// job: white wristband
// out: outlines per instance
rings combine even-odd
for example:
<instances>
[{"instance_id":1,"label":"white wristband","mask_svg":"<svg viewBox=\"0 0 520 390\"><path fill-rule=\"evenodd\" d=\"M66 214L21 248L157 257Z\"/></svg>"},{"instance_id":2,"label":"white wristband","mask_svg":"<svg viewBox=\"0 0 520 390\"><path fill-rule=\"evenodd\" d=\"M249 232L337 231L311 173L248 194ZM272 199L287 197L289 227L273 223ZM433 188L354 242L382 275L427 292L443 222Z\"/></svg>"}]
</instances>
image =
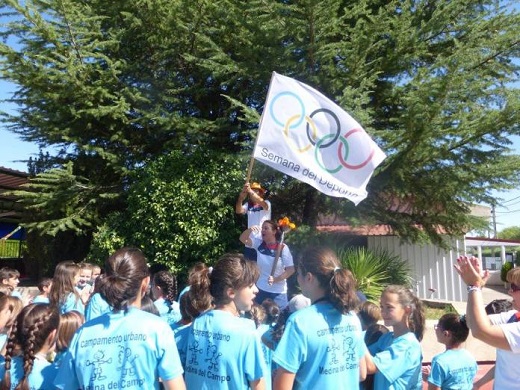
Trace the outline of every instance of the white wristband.
<instances>
[{"instance_id":1,"label":"white wristband","mask_svg":"<svg viewBox=\"0 0 520 390\"><path fill-rule=\"evenodd\" d=\"M480 286L472 285L468 285L467 288L467 292L469 293L475 291L482 291L482 290Z\"/></svg>"}]
</instances>

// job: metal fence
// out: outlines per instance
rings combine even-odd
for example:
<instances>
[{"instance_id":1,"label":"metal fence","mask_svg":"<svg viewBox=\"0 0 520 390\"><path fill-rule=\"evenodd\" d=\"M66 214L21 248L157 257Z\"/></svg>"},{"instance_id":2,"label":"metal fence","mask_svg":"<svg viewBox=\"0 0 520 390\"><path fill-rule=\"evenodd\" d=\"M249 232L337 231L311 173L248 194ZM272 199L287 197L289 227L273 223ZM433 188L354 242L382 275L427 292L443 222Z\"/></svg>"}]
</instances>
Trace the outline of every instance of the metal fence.
<instances>
[{"instance_id":1,"label":"metal fence","mask_svg":"<svg viewBox=\"0 0 520 390\"><path fill-rule=\"evenodd\" d=\"M0 240L0 258L21 258L22 254L26 247L25 241L15 240Z\"/></svg>"}]
</instances>

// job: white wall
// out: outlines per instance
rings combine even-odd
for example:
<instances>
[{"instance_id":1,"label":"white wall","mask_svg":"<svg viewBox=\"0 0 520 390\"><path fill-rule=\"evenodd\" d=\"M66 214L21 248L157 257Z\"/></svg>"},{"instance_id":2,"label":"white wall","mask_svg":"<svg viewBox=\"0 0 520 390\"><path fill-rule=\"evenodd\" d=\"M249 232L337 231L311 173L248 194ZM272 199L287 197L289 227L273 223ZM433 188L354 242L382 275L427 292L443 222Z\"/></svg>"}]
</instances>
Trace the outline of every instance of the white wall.
<instances>
[{"instance_id":1,"label":"white wall","mask_svg":"<svg viewBox=\"0 0 520 390\"><path fill-rule=\"evenodd\" d=\"M432 244L411 244L401 243L399 238L394 236L368 236L368 248L372 250L385 250L392 254L398 255L410 264L415 282L414 288L419 298L453 301L467 301L467 294L465 286L456 272L453 266L456 262L457 257L464 252L464 239L451 239L451 250L440 249ZM430 288L436 289L435 294L429 291Z\"/></svg>"}]
</instances>

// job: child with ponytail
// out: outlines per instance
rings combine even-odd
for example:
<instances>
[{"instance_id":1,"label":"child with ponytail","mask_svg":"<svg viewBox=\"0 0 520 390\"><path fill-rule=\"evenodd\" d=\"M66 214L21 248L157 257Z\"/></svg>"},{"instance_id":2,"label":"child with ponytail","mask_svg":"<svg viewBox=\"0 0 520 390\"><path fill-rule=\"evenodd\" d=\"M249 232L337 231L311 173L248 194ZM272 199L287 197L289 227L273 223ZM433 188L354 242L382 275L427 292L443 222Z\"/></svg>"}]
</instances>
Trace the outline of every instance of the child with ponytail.
<instances>
[{"instance_id":1,"label":"child with ponytail","mask_svg":"<svg viewBox=\"0 0 520 390\"><path fill-rule=\"evenodd\" d=\"M186 389L182 375L183 371L172 330L164 320L153 314L140 310L142 299L148 289L150 279L148 265L144 255L138 248L121 248L108 258L105 265L105 276L96 283L99 293L111 308L111 312L103 314L85 323L75 334L59 368L54 384L58 389L116 388L137 389L158 389L161 384L165 390Z\"/></svg>"},{"instance_id":2,"label":"child with ponytail","mask_svg":"<svg viewBox=\"0 0 520 390\"><path fill-rule=\"evenodd\" d=\"M278 366L274 380L274 389L350 389L359 388L359 383L366 377L366 367L364 358L365 348L360 321L354 310L358 304L355 279L350 271L343 269L335 253L327 248L311 248L303 252L303 256L297 264L297 276L303 295L310 299L312 305L294 312L287 321L283 335L273 354L273 360Z\"/></svg>"},{"instance_id":3,"label":"child with ponytail","mask_svg":"<svg viewBox=\"0 0 520 390\"><path fill-rule=\"evenodd\" d=\"M429 390L448 389L462 389L472 390L474 387L473 381L476 375L478 367L475 359L462 345L466 340L469 334L469 330L466 323L465 316L461 316L455 313L447 313L440 318L437 325L434 326L437 339L440 343L446 346L445 351L433 357L431 365L423 368L423 373L427 378Z\"/></svg>"},{"instance_id":4,"label":"child with ponytail","mask_svg":"<svg viewBox=\"0 0 520 390\"><path fill-rule=\"evenodd\" d=\"M250 310L258 290L255 283L260 275L256 263L246 260L242 254L226 254L219 259L210 273L207 267L201 267L198 283L192 284L188 293L195 307L200 307L199 302L207 302L211 297L215 305L214 309L205 312L193 320L188 337L185 372L186 386L191 389L263 389L265 385L264 377L267 372L259 338L253 321L241 317L241 313Z\"/></svg>"},{"instance_id":5,"label":"child with ponytail","mask_svg":"<svg viewBox=\"0 0 520 390\"><path fill-rule=\"evenodd\" d=\"M22 309L16 319L8 342L5 361L0 370L1 382L0 389L4 390L11 389L23 390L36 389L54 389L53 382L56 372L55 367L47 360L47 356L54 348L57 329L59 325L60 316L57 309L47 304L31 304Z\"/></svg>"},{"instance_id":6,"label":"child with ponytail","mask_svg":"<svg viewBox=\"0 0 520 390\"><path fill-rule=\"evenodd\" d=\"M422 389L422 377L421 373L422 355L420 343L423 337L425 326L425 315L421 301L405 286L395 285L389 285L384 289L380 299L381 313L385 326L391 326L394 330L381 336L378 341L368 347L370 353L366 355L368 374L374 374L374 390L403 389Z\"/></svg>"}]
</instances>

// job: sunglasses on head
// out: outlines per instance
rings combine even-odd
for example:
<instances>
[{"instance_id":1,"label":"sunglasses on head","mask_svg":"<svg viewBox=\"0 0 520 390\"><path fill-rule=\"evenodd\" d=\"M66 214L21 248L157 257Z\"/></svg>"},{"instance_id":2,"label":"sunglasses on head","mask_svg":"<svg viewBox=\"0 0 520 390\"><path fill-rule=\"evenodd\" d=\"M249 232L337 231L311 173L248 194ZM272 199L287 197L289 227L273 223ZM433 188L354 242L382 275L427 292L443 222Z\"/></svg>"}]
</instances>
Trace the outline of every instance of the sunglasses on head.
<instances>
[{"instance_id":1,"label":"sunglasses on head","mask_svg":"<svg viewBox=\"0 0 520 390\"><path fill-rule=\"evenodd\" d=\"M510 287L512 291L512 292L516 292L520 290L520 286L517 285L513 283L511 283L511 287Z\"/></svg>"}]
</instances>

